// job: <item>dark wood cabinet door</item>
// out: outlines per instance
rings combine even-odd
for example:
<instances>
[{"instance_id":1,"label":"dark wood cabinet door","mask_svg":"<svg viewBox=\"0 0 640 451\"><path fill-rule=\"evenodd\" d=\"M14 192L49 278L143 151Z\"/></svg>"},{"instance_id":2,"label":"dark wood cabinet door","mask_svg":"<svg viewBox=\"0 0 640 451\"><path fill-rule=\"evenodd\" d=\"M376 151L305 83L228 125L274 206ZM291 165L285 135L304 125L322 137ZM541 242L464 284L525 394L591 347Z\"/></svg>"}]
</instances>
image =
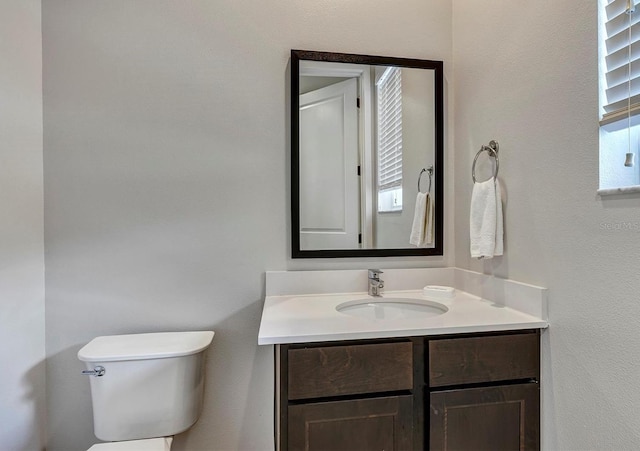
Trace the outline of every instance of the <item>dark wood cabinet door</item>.
<instances>
[{"instance_id":1,"label":"dark wood cabinet door","mask_svg":"<svg viewBox=\"0 0 640 451\"><path fill-rule=\"evenodd\" d=\"M288 450L321 451L386 451L413 450L413 420L412 416L413 406L412 396L400 396L292 405L288 406Z\"/></svg>"},{"instance_id":2,"label":"dark wood cabinet door","mask_svg":"<svg viewBox=\"0 0 640 451\"><path fill-rule=\"evenodd\" d=\"M539 385L535 383L521 384L479 388L471 388L430 393L430 451L510 451L539 450Z\"/></svg>"}]
</instances>

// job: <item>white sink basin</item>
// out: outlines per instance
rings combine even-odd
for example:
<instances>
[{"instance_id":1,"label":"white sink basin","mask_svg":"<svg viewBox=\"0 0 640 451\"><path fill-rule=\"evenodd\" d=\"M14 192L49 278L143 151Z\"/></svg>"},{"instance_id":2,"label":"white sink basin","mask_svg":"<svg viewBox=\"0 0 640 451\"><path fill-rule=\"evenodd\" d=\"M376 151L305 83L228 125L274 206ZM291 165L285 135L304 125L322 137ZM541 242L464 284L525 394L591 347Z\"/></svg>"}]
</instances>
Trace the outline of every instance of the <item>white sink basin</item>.
<instances>
[{"instance_id":1,"label":"white sink basin","mask_svg":"<svg viewBox=\"0 0 640 451\"><path fill-rule=\"evenodd\" d=\"M447 312L448 308L443 304L433 301L420 299L406 298L398 298L372 297L368 298L355 300L344 302L336 306L336 310L341 313L357 317L375 320L390 320L408 318L414 319L419 318L429 318L441 315Z\"/></svg>"}]
</instances>

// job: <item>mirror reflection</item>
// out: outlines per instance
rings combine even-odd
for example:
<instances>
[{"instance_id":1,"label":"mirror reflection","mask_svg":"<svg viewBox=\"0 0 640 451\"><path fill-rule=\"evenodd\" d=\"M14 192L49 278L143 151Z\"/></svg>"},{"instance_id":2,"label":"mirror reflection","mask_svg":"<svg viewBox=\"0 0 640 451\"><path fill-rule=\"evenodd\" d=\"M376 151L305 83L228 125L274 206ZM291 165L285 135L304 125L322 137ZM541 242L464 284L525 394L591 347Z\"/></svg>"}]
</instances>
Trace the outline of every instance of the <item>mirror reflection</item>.
<instances>
[{"instance_id":1,"label":"mirror reflection","mask_svg":"<svg viewBox=\"0 0 640 451\"><path fill-rule=\"evenodd\" d=\"M292 191L293 257L315 257L409 255L442 255L442 62L318 52L292 51Z\"/></svg>"}]
</instances>

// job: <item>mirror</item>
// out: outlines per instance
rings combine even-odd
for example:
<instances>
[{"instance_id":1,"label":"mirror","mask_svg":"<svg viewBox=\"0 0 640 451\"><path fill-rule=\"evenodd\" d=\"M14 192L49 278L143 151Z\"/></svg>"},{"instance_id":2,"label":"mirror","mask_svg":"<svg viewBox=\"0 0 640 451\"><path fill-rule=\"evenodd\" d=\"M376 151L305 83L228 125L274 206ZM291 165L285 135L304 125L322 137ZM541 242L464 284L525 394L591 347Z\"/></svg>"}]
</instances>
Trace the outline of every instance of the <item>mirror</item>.
<instances>
[{"instance_id":1,"label":"mirror","mask_svg":"<svg viewBox=\"0 0 640 451\"><path fill-rule=\"evenodd\" d=\"M437 61L297 50L291 50L291 122L292 258L443 255L443 138L443 62Z\"/></svg>"}]
</instances>

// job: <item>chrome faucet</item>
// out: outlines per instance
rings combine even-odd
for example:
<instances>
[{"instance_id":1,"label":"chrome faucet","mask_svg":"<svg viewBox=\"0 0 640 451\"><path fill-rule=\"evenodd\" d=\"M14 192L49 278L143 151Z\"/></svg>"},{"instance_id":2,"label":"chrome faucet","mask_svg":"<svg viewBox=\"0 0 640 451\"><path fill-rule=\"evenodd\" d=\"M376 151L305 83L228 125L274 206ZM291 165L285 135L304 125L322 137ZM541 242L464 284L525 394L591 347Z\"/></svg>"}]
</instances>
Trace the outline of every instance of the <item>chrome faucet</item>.
<instances>
[{"instance_id":1,"label":"chrome faucet","mask_svg":"<svg viewBox=\"0 0 640 451\"><path fill-rule=\"evenodd\" d=\"M384 272L378 269L368 269L368 278L369 282L368 289L368 294L371 296L375 296L377 297L382 295L382 290L384 287L384 282L378 277Z\"/></svg>"}]
</instances>

